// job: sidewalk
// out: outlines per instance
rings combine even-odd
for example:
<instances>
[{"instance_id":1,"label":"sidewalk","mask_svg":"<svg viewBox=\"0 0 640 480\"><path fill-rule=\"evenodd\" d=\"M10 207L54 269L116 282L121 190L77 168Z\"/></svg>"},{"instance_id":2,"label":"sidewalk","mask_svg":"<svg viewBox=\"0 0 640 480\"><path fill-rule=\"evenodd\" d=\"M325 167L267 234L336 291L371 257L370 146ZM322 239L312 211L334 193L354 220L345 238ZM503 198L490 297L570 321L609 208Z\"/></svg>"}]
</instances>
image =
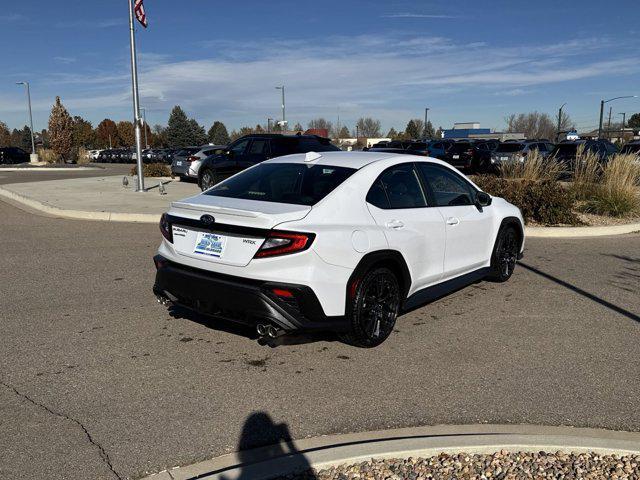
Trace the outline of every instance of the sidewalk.
<instances>
[{"instance_id":1,"label":"sidewalk","mask_svg":"<svg viewBox=\"0 0 640 480\"><path fill-rule=\"evenodd\" d=\"M200 190L196 184L183 182L169 178L145 178L146 193L135 192L135 177L127 177L129 184L126 188L122 186L123 176L105 176L11 184L3 185L0 189L0 196L48 214L69 218L114 221L157 223L159 216L169 208L170 202L197 194ZM161 181L167 194L161 196L157 187Z\"/></svg>"}]
</instances>

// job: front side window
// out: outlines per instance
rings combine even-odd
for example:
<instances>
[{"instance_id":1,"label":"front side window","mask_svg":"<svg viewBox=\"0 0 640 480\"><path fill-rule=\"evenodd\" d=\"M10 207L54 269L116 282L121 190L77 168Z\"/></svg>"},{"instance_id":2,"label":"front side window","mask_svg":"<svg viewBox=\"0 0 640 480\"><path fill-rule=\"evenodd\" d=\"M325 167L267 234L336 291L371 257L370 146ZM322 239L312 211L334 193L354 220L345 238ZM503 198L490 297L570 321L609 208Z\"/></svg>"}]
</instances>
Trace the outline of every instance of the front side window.
<instances>
[{"instance_id":1,"label":"front side window","mask_svg":"<svg viewBox=\"0 0 640 480\"><path fill-rule=\"evenodd\" d=\"M433 194L436 205L440 207L470 205L474 204L471 185L456 173L445 167L427 163L418 163L421 172Z\"/></svg>"},{"instance_id":2,"label":"front side window","mask_svg":"<svg viewBox=\"0 0 640 480\"><path fill-rule=\"evenodd\" d=\"M265 163L246 170L206 191L205 195L280 203L304 205L312 206L321 200L357 170L352 168L324 165L311 165L296 163Z\"/></svg>"},{"instance_id":3,"label":"front side window","mask_svg":"<svg viewBox=\"0 0 640 480\"><path fill-rule=\"evenodd\" d=\"M252 154L257 154L259 155L267 153L267 140L263 139L254 139L251 145L249 153Z\"/></svg>"},{"instance_id":4,"label":"front side window","mask_svg":"<svg viewBox=\"0 0 640 480\"><path fill-rule=\"evenodd\" d=\"M372 186L367 196L367 201L372 204L381 208L386 208L397 209L423 207L427 205L422 187L418 179L417 174L412 164L402 164L391 167L384 171Z\"/></svg>"},{"instance_id":5,"label":"front side window","mask_svg":"<svg viewBox=\"0 0 640 480\"><path fill-rule=\"evenodd\" d=\"M249 142L249 139L243 139L234 144L230 147L230 151L234 153L235 155L239 155L243 154Z\"/></svg>"}]
</instances>

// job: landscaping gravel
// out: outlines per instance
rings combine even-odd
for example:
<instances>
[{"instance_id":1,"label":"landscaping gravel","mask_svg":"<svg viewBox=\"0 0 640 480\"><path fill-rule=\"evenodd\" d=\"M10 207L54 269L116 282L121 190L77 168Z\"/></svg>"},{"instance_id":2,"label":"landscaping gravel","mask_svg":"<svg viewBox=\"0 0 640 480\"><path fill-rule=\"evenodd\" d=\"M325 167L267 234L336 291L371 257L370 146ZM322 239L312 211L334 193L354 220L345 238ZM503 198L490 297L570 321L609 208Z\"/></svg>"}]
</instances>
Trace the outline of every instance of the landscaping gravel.
<instances>
[{"instance_id":1,"label":"landscaping gravel","mask_svg":"<svg viewBox=\"0 0 640 480\"><path fill-rule=\"evenodd\" d=\"M585 479L636 480L640 478L640 455L604 455L593 453L582 453L578 454L561 452L547 453L510 452L503 450L493 454L441 454L435 457L379 460L374 459L353 465L343 465L318 471L311 470L282 477L282 479L309 480L347 480L358 479L377 480L478 479L503 479L507 480L526 479Z\"/></svg>"}]
</instances>

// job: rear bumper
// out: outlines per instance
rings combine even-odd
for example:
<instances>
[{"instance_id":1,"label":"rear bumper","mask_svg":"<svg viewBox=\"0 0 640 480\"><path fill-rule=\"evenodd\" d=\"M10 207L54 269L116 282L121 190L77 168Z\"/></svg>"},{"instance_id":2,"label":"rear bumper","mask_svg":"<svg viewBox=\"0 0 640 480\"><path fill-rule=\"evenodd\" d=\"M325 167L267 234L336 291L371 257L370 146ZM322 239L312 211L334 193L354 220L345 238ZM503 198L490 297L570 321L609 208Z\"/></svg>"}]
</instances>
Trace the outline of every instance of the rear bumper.
<instances>
[{"instance_id":1,"label":"rear bumper","mask_svg":"<svg viewBox=\"0 0 640 480\"><path fill-rule=\"evenodd\" d=\"M348 325L344 317L336 317L326 316L315 294L309 286L256 280L210 272L178 264L157 254L154 259L157 269L153 290L155 294L167 297L175 304L194 310L200 313L251 326L261 323L269 323L287 332L298 331L345 331ZM274 288L292 293L291 297L282 297L273 293Z\"/></svg>"}]
</instances>

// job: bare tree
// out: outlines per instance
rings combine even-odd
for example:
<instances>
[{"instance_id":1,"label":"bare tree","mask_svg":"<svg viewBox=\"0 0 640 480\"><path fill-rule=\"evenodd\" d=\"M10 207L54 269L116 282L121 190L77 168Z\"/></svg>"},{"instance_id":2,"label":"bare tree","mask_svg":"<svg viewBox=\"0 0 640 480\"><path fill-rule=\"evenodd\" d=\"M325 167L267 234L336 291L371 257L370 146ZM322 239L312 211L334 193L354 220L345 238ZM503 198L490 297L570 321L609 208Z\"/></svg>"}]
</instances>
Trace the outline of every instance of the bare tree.
<instances>
[{"instance_id":1,"label":"bare tree","mask_svg":"<svg viewBox=\"0 0 640 480\"><path fill-rule=\"evenodd\" d=\"M358 134L363 137L371 137L375 138L381 136L381 121L377 120L370 117L361 117L356 123Z\"/></svg>"},{"instance_id":2,"label":"bare tree","mask_svg":"<svg viewBox=\"0 0 640 480\"><path fill-rule=\"evenodd\" d=\"M556 122L548 114L535 111L528 113L512 114L506 117L505 121L507 125L506 131L514 133L522 133L528 138L540 138L555 139L557 126ZM570 123L570 120L567 115L565 122ZM562 128L562 118L561 120L561 130Z\"/></svg>"},{"instance_id":3,"label":"bare tree","mask_svg":"<svg viewBox=\"0 0 640 480\"><path fill-rule=\"evenodd\" d=\"M308 129L320 129L318 130L326 129L329 133L333 128L333 124L329 121L324 118L320 117L319 118L313 119L308 123Z\"/></svg>"}]
</instances>

